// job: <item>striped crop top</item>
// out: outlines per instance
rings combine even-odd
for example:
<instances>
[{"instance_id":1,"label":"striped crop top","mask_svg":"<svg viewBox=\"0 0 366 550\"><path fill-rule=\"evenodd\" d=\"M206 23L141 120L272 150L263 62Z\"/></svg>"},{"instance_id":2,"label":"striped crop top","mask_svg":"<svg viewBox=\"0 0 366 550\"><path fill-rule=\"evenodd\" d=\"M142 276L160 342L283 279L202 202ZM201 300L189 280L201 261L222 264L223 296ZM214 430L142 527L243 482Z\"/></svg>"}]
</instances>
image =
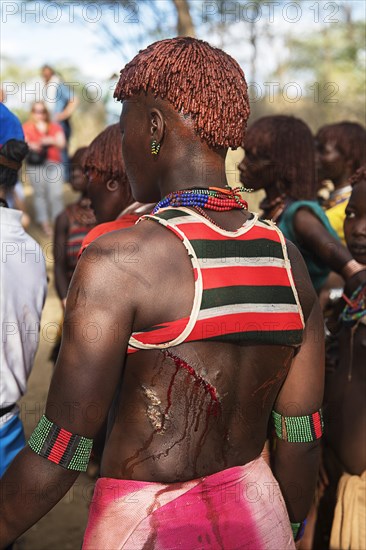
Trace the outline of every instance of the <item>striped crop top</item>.
<instances>
[{"instance_id":1,"label":"striped crop top","mask_svg":"<svg viewBox=\"0 0 366 550\"><path fill-rule=\"evenodd\" d=\"M171 322L162 323L132 334L129 341L127 354L143 349L164 349L187 342L204 341L220 341L230 343L238 343L282 345L297 347L302 343L304 320L293 278L284 237L273 222L260 220L256 213L236 231L227 231L218 227L199 214L187 208L168 207L160 210L154 216L144 215L138 221L149 219L161 224L173 232L181 240L187 251L194 273L195 293L190 316Z\"/></svg>"}]
</instances>

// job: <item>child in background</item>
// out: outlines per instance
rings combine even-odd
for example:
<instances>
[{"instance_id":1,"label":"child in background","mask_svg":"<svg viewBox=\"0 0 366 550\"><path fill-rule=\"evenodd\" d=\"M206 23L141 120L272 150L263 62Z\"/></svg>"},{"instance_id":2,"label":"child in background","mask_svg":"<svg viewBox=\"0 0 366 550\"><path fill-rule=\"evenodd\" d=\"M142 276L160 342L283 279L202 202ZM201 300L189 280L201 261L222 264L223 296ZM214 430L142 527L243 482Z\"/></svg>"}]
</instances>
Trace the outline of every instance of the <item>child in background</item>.
<instances>
[{"instance_id":1,"label":"child in background","mask_svg":"<svg viewBox=\"0 0 366 550\"><path fill-rule=\"evenodd\" d=\"M362 283L354 292L350 299L344 296L344 308L341 314L337 333L335 337L339 343L338 360L336 364L327 362L324 409L325 427L322 476L325 485L324 492L319 505L318 518L313 549L357 549L366 548L366 440L366 372L364 363L366 343L366 284ZM366 165L359 169L349 181L352 188L352 193L345 211L344 233L347 245L354 259L366 270Z\"/></svg>"},{"instance_id":2,"label":"child in background","mask_svg":"<svg viewBox=\"0 0 366 550\"><path fill-rule=\"evenodd\" d=\"M94 226L96 222L93 210L90 207L90 201L87 197L86 191L87 181L83 173L82 168L83 157L87 148L85 147L77 150L72 158L70 162L71 172L70 182L73 190L81 193L79 199L74 203L66 207L59 215L56 220L54 239L54 266L55 284L58 295L64 308L68 287L77 263L77 256L82 242L85 236Z\"/></svg>"}]
</instances>

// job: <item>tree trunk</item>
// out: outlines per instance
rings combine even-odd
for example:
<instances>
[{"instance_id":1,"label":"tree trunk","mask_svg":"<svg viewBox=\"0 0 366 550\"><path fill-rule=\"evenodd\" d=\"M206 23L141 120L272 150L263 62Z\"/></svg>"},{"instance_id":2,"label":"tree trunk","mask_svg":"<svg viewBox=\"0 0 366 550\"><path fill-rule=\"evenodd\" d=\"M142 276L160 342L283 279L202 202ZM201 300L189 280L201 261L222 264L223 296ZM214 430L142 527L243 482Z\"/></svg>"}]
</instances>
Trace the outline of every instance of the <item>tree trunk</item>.
<instances>
[{"instance_id":1,"label":"tree trunk","mask_svg":"<svg viewBox=\"0 0 366 550\"><path fill-rule=\"evenodd\" d=\"M190 11L188 0L172 0L177 12L177 32L178 36L188 36L195 37L195 31Z\"/></svg>"}]
</instances>

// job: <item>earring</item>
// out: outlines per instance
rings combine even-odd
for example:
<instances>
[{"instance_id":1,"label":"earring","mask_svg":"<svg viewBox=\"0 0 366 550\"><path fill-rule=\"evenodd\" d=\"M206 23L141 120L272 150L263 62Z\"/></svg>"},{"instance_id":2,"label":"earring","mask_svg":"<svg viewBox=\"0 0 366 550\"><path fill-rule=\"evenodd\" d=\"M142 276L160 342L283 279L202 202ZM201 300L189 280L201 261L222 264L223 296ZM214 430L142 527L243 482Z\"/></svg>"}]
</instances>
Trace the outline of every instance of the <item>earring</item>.
<instances>
[{"instance_id":1,"label":"earring","mask_svg":"<svg viewBox=\"0 0 366 550\"><path fill-rule=\"evenodd\" d=\"M161 145L162 144L158 143L154 138L151 143L151 154L154 155L158 155L158 154L160 150Z\"/></svg>"}]
</instances>

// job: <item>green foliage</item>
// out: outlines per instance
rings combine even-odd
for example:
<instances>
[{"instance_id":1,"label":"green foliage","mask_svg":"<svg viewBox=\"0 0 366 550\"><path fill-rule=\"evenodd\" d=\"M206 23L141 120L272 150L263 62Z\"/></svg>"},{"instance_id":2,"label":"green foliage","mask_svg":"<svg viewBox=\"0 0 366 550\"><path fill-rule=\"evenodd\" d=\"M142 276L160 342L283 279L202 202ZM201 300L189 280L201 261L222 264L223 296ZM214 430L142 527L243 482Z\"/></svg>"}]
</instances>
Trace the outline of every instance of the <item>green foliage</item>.
<instances>
[{"instance_id":1,"label":"green foliage","mask_svg":"<svg viewBox=\"0 0 366 550\"><path fill-rule=\"evenodd\" d=\"M365 123L365 76L364 67L366 55L365 42L365 30L363 22L349 19L326 26L319 32L313 32L298 36L287 37L286 46L291 54L286 61L278 66L272 78L282 84L291 81L301 82L302 92L302 100L296 106L285 104L278 93L276 97L276 108L286 108L296 112L316 128L326 123L347 119Z\"/></svg>"}]
</instances>

